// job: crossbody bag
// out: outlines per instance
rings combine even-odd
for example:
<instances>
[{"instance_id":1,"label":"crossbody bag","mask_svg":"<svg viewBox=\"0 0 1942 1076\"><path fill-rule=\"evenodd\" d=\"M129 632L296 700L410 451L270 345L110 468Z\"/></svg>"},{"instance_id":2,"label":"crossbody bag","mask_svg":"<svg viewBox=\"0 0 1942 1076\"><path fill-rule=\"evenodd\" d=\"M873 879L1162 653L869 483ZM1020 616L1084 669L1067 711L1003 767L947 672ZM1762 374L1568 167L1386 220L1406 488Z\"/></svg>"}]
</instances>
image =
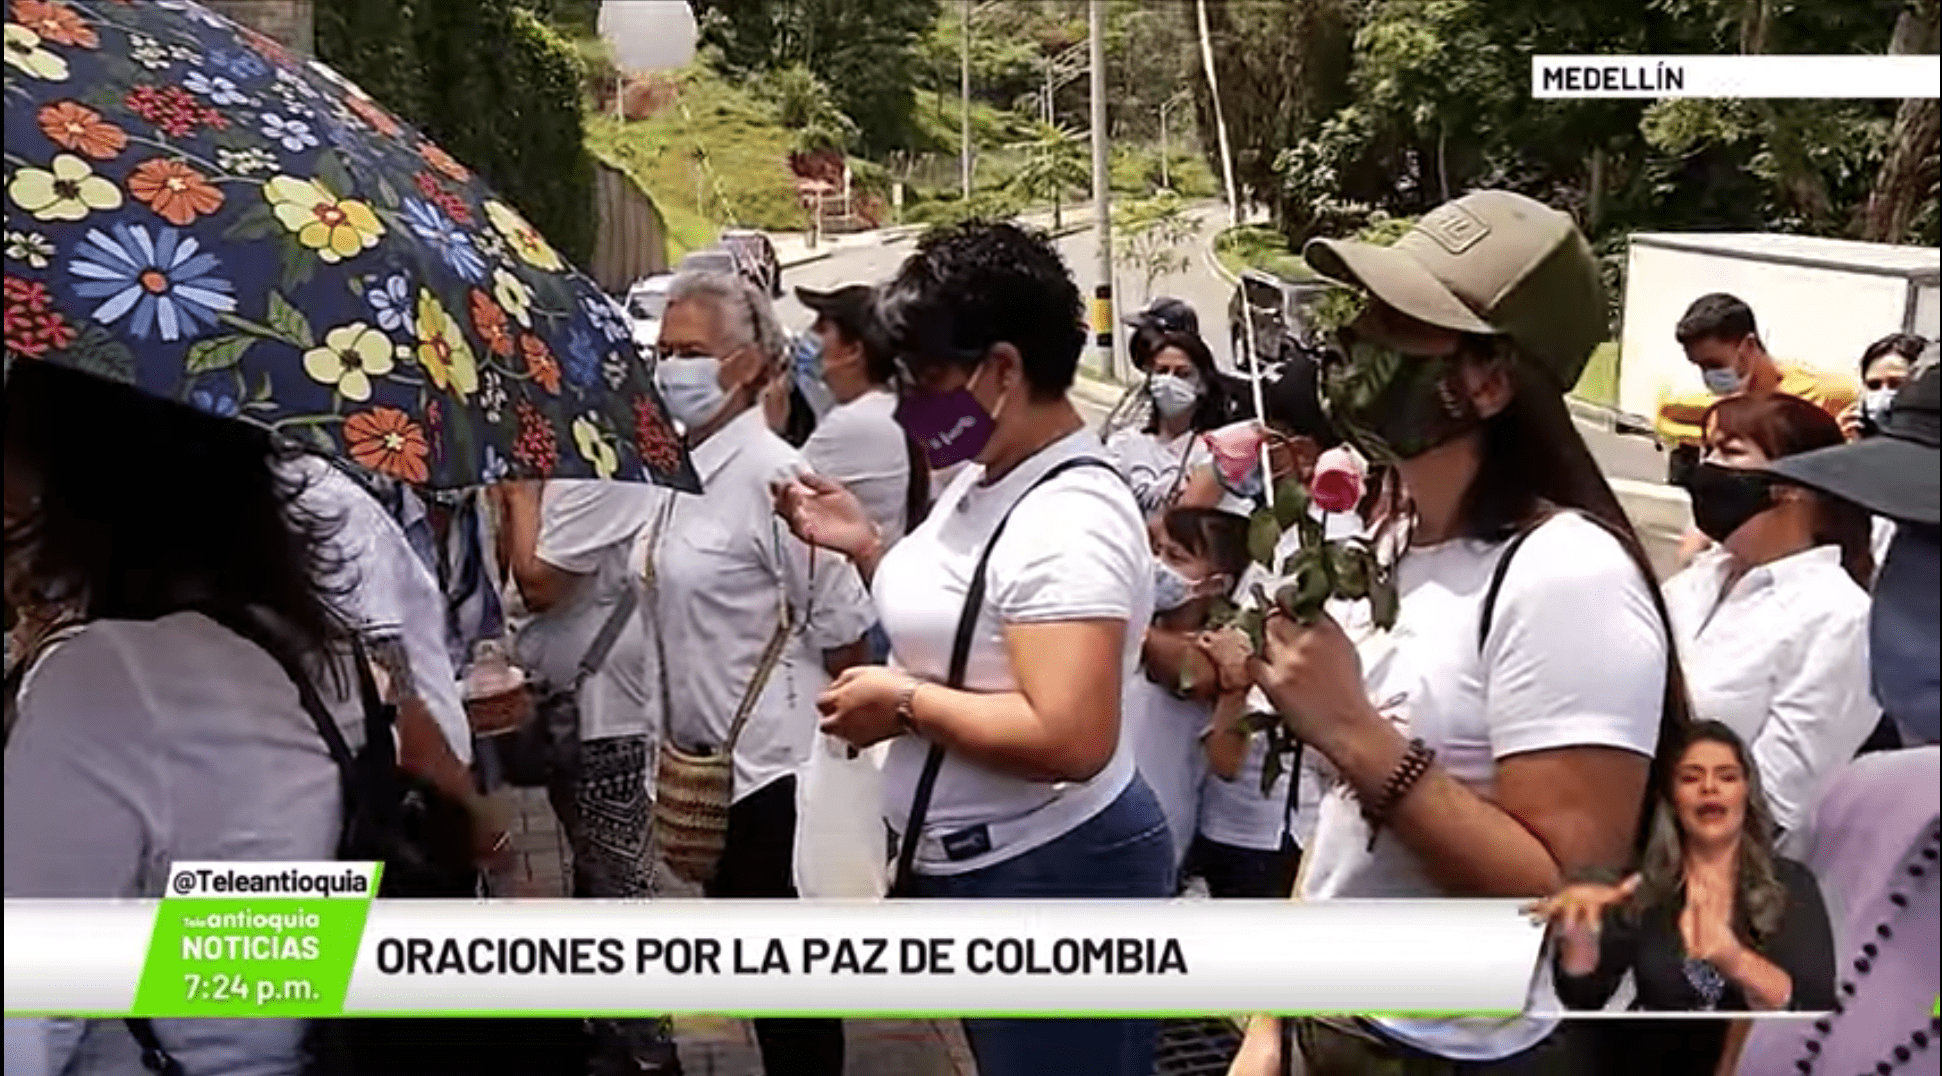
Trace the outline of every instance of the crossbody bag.
<instances>
[{"instance_id":1,"label":"crossbody bag","mask_svg":"<svg viewBox=\"0 0 1942 1076\"><path fill-rule=\"evenodd\" d=\"M1117 475L1117 470L1104 460L1092 457L1072 457L1053 466L1021 494L1006 511L987 540L967 584L966 594L956 626L946 686L953 690L963 690L970 648L986 591L988 562L1012 515L1026 498L1061 474L1083 467L1101 467ZM914 793L904 832L897 840L896 864L887 895L892 898L913 897L913 865L934 790L946 755L943 746L933 743L930 747Z\"/></svg>"},{"instance_id":2,"label":"crossbody bag","mask_svg":"<svg viewBox=\"0 0 1942 1076\"><path fill-rule=\"evenodd\" d=\"M533 715L508 734L487 738L487 743L497 752L503 780L516 787L534 788L553 787L577 775L579 768L581 690L602 668L638 606L638 595L631 585L623 588L614 606L580 660L569 683L559 686L547 685L536 697Z\"/></svg>"},{"instance_id":3,"label":"crossbody bag","mask_svg":"<svg viewBox=\"0 0 1942 1076\"><path fill-rule=\"evenodd\" d=\"M650 536L643 572L656 653L662 720L657 756L654 822L661 857L677 877L699 885L712 881L725 848L729 814L734 792L734 753L738 742L797 624L784 590L780 595L777 624L741 697L724 742L712 750L688 751L674 743L670 732L673 714L663 619L660 611L658 551L678 502L670 496Z\"/></svg>"}]
</instances>

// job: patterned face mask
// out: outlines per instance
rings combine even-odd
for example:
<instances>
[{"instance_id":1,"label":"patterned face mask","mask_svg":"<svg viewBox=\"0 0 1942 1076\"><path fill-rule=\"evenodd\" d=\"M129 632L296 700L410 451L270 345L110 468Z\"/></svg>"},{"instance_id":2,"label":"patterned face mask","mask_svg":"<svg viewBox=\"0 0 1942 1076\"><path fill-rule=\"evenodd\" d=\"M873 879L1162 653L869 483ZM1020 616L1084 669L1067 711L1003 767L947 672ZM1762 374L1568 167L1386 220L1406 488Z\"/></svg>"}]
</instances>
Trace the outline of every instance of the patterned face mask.
<instances>
[{"instance_id":1,"label":"patterned face mask","mask_svg":"<svg viewBox=\"0 0 1942 1076\"><path fill-rule=\"evenodd\" d=\"M1482 419L1458 382L1458 356L1419 357L1371 341L1349 340L1325 367L1323 383L1324 401L1330 418L1339 433L1371 460L1386 462L1409 459L1463 436L1481 424Z\"/></svg>"}]
</instances>

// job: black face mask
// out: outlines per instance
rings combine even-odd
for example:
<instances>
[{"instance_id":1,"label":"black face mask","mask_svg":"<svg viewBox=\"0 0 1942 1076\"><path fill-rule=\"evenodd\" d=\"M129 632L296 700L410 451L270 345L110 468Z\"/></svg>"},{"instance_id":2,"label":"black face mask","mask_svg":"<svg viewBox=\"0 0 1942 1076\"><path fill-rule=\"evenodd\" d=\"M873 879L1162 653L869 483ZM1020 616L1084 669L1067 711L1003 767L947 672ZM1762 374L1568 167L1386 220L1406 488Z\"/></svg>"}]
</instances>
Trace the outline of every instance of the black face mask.
<instances>
[{"instance_id":1,"label":"black face mask","mask_svg":"<svg viewBox=\"0 0 1942 1076\"><path fill-rule=\"evenodd\" d=\"M1750 519L1774 506L1773 479L1763 473L1704 462L1695 469L1687 483L1695 522L1700 531L1715 542L1722 543Z\"/></svg>"}]
</instances>

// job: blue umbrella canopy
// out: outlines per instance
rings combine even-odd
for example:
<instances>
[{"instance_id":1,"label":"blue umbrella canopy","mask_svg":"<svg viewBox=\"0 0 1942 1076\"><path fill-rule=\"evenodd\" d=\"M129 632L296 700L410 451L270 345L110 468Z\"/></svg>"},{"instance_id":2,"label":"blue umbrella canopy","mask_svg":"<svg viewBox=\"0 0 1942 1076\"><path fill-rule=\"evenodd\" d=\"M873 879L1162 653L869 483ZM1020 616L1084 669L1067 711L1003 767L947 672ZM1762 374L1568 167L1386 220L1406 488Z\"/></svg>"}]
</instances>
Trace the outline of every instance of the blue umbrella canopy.
<instances>
[{"instance_id":1,"label":"blue umbrella canopy","mask_svg":"<svg viewBox=\"0 0 1942 1076\"><path fill-rule=\"evenodd\" d=\"M407 483L450 488L514 478L609 478L699 488L620 309L466 167L334 72L187 0L11 0L4 30L5 184L4 318L6 359L53 362L237 419Z\"/></svg>"}]
</instances>

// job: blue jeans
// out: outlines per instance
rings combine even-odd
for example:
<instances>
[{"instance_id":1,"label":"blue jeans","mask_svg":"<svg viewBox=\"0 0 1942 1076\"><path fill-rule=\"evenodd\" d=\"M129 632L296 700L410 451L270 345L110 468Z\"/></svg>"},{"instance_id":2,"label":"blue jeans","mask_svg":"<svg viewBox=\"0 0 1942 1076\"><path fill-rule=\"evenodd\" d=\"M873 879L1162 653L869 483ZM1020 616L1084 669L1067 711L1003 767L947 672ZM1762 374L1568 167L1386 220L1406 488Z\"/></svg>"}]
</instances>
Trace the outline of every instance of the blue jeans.
<instances>
[{"instance_id":1,"label":"blue jeans","mask_svg":"<svg viewBox=\"0 0 1942 1076\"><path fill-rule=\"evenodd\" d=\"M1167 825L1156 797L1137 774L1125 791L1097 815L1062 836L1017 857L965 874L916 877L912 888L917 897L951 899L1167 899L1174 891L1173 848ZM1151 1076L1154 1069L1158 1023L1151 1020L964 1019L963 1024L981 1076L1040 1076L1054 1060L1062 1076Z\"/></svg>"},{"instance_id":2,"label":"blue jeans","mask_svg":"<svg viewBox=\"0 0 1942 1076\"><path fill-rule=\"evenodd\" d=\"M887 664L891 653L891 647L887 634L880 623L872 626L866 637L870 653L870 661L874 664Z\"/></svg>"}]
</instances>

